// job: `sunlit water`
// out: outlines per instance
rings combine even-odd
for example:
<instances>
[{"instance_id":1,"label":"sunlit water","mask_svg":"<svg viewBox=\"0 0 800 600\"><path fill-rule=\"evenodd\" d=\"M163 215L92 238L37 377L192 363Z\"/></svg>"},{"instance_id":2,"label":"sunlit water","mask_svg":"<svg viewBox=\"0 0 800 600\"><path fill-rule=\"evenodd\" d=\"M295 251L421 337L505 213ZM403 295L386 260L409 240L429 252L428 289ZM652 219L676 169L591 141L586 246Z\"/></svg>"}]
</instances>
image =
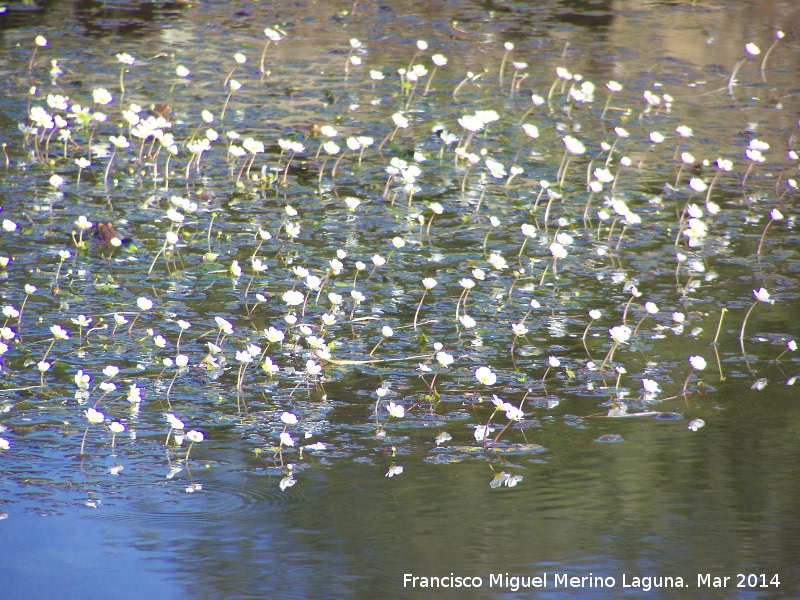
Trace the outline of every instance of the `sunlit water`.
<instances>
[{"instance_id":1,"label":"sunlit water","mask_svg":"<svg viewBox=\"0 0 800 600\"><path fill-rule=\"evenodd\" d=\"M2 171L0 252L5 335L2 359L0 482L2 598L84 598L89 591L117 598L212 598L537 597L790 598L799 593L797 361L789 343L798 335L796 203L798 85L796 16L789 1L756 8L733 3L642 6L638 3L513 3L491 8L469 3L313 4L211 3L200 6L58 3L54 6L11 6L3 16L1 129L8 160ZM135 102L143 119L165 104L178 155L167 160L168 144L135 138L123 115ZM74 143L44 129L23 133L30 105L67 119ZM482 578L479 589L404 588L404 575ZM491 109L499 116L468 139L476 164L453 153L468 140L458 118ZM82 128L70 111L47 106L48 93L108 115ZM106 221L131 242L117 248L99 243L93 234ZM420 168L411 199L402 171L388 175L392 157ZM609 158L601 144L615 145L604 189L590 194L587 183ZM227 150L250 137L265 144L264 152L233 159ZM397 71L417 64L429 70L403 90ZM190 165L190 145L207 137L210 128L220 136ZM521 421L494 410L493 395L522 409ZM502 576L546 577L546 587L534 591ZM616 349L608 329L625 324L633 335ZM346 148L351 135L374 138L362 152ZM290 164L279 138L304 145ZM585 152L564 156L566 135L584 144ZM591 577L579 586L558 585L556 576ZM488 365L497 380L484 386L474 373ZM323 338L331 356L315 355L311 335ZM264 337L268 326L286 332L282 344ZM78 369L92 376L85 392L75 384ZM81 241L76 220L83 215L93 222ZM115 150L110 135L124 135L132 147ZM261 368L266 355L280 368L271 378ZM119 85L123 51L135 57ZM184 421L185 429L170 431L166 412ZM102 425L86 420L90 406L104 413ZM162 362L180 354L189 360L186 369ZM660 391L646 396L641 379L656 381ZM484 444L474 433L489 422L493 429ZM593 97L568 94L592 81ZM499 162L506 173L494 178L486 158ZM109 90L111 103L94 102L97 88ZM320 278L318 294L297 266ZM69 340L54 339L54 323L69 330ZM706 369L692 370L689 356L704 357ZM389 401L405 408L403 417L389 416ZM141 389L141 402L128 401L131 383ZM288 306L290 289L301 293L302 305ZM264 50L266 26L280 38ZM222 333L215 316L231 322L233 333ZM539 128L535 140L520 127L524 122ZM732 160L732 171L717 169L717 158ZM333 155L320 147L331 139L340 147ZM248 343L259 345L243 370ZM190 429L205 434L190 449ZM566 253L554 263L554 240ZM439 52L449 61L432 73ZM253 256L269 268L255 274ZM775 303L755 299L761 287ZM354 308L351 289L365 294ZM337 309L329 292L344 296ZM111 421L126 427L112 436Z\"/></svg>"}]
</instances>

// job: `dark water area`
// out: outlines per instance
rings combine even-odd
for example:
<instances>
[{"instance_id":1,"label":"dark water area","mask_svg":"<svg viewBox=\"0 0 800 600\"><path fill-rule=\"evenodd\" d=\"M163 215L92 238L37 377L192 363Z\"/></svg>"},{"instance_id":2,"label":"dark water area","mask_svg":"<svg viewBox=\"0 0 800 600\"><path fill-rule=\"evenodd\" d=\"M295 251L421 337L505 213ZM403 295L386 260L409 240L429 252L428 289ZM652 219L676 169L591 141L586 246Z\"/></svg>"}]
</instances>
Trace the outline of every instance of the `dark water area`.
<instances>
[{"instance_id":1,"label":"dark water area","mask_svg":"<svg viewBox=\"0 0 800 600\"><path fill-rule=\"evenodd\" d=\"M578 598L779 599L800 597L800 399L797 211L800 98L800 11L792 1L308 2L10 2L0 15L0 452L0 598L345 598Z\"/></svg>"}]
</instances>

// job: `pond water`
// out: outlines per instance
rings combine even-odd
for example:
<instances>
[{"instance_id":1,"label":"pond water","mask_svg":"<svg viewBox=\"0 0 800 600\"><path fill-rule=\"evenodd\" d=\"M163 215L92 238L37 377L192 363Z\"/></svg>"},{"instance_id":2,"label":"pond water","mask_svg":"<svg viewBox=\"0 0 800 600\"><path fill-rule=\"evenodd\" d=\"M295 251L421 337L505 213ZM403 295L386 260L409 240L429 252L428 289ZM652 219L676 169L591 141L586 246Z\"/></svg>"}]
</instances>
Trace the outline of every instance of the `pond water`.
<instances>
[{"instance_id":1,"label":"pond water","mask_svg":"<svg viewBox=\"0 0 800 600\"><path fill-rule=\"evenodd\" d=\"M0 353L0 570L4 598L80 598L99 592L114 598L451 598L791 598L800 595L799 365L797 204L800 17L792 2L398 2L10 3L1 15L0 299L3 306Z\"/></svg>"}]
</instances>

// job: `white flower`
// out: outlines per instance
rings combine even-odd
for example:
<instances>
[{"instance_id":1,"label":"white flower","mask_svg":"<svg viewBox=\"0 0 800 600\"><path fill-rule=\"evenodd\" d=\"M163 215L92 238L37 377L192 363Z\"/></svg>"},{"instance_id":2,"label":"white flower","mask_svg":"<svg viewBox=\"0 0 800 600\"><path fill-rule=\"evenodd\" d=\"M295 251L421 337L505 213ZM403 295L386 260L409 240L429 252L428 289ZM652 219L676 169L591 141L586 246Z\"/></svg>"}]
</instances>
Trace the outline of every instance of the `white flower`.
<instances>
[{"instance_id":1,"label":"white flower","mask_svg":"<svg viewBox=\"0 0 800 600\"><path fill-rule=\"evenodd\" d=\"M231 323L222 317L216 316L215 321L219 329L223 331L227 335L232 334L234 329Z\"/></svg>"},{"instance_id":2,"label":"white flower","mask_svg":"<svg viewBox=\"0 0 800 600\"><path fill-rule=\"evenodd\" d=\"M515 336L525 335L529 331L527 327L525 327L523 323L515 323L511 324L512 330Z\"/></svg>"},{"instance_id":3,"label":"white flower","mask_svg":"<svg viewBox=\"0 0 800 600\"><path fill-rule=\"evenodd\" d=\"M436 286L437 284L436 280L432 278L424 278L422 281L423 286L428 290L429 290Z\"/></svg>"},{"instance_id":4,"label":"white flower","mask_svg":"<svg viewBox=\"0 0 800 600\"><path fill-rule=\"evenodd\" d=\"M141 311L146 311L152 309L154 305L152 301L145 297L141 297L137 299L137 305Z\"/></svg>"},{"instance_id":5,"label":"white flower","mask_svg":"<svg viewBox=\"0 0 800 600\"><path fill-rule=\"evenodd\" d=\"M527 135L533 139L537 139L539 136L539 132L538 128L534 125L526 123L522 125L522 129Z\"/></svg>"},{"instance_id":6,"label":"white flower","mask_svg":"<svg viewBox=\"0 0 800 600\"><path fill-rule=\"evenodd\" d=\"M387 409L389 413L392 417L398 418L402 418L405 416L405 412L404 407L393 402L389 402Z\"/></svg>"},{"instance_id":7,"label":"white flower","mask_svg":"<svg viewBox=\"0 0 800 600\"><path fill-rule=\"evenodd\" d=\"M138 388L136 384L130 384L129 392L127 396L127 400L132 403L136 403L141 401L141 392L139 388Z\"/></svg>"},{"instance_id":8,"label":"white flower","mask_svg":"<svg viewBox=\"0 0 800 600\"><path fill-rule=\"evenodd\" d=\"M771 304L775 301L770 299L770 293L764 288L762 287L757 290L753 290L753 293L756 299L759 301Z\"/></svg>"},{"instance_id":9,"label":"white flower","mask_svg":"<svg viewBox=\"0 0 800 600\"><path fill-rule=\"evenodd\" d=\"M280 440L281 444L290 447L296 445L290 433L285 431L280 433Z\"/></svg>"},{"instance_id":10,"label":"white flower","mask_svg":"<svg viewBox=\"0 0 800 600\"><path fill-rule=\"evenodd\" d=\"M495 428L488 426L477 426L474 431L474 437L476 441L481 442L489 435L493 432Z\"/></svg>"},{"instance_id":11,"label":"white flower","mask_svg":"<svg viewBox=\"0 0 800 600\"><path fill-rule=\"evenodd\" d=\"M166 414L166 416L168 423L172 429L179 430L183 430L184 426L185 426L183 422L177 418L174 414L170 413Z\"/></svg>"},{"instance_id":12,"label":"white flower","mask_svg":"<svg viewBox=\"0 0 800 600\"><path fill-rule=\"evenodd\" d=\"M68 331L63 328L59 325L54 325L50 327L51 334L52 333L56 339L66 340L69 339L69 335Z\"/></svg>"},{"instance_id":13,"label":"white flower","mask_svg":"<svg viewBox=\"0 0 800 600\"><path fill-rule=\"evenodd\" d=\"M298 291L294 290L289 290L282 295L282 298L285 303L290 306L296 306L302 304L305 298L304 294Z\"/></svg>"},{"instance_id":14,"label":"white flower","mask_svg":"<svg viewBox=\"0 0 800 600\"><path fill-rule=\"evenodd\" d=\"M404 467L399 465L392 465L385 475L385 477L393 477L394 475L398 475L403 473Z\"/></svg>"},{"instance_id":15,"label":"white flower","mask_svg":"<svg viewBox=\"0 0 800 600\"><path fill-rule=\"evenodd\" d=\"M647 378L641 380L643 388L647 394L656 394L660 393L661 389L657 382L651 379L645 379Z\"/></svg>"},{"instance_id":16,"label":"white flower","mask_svg":"<svg viewBox=\"0 0 800 600\"><path fill-rule=\"evenodd\" d=\"M566 147L569 152L573 154L579 155L585 153L585 147L580 141L575 138L571 136L565 136L562 140Z\"/></svg>"},{"instance_id":17,"label":"white flower","mask_svg":"<svg viewBox=\"0 0 800 600\"><path fill-rule=\"evenodd\" d=\"M97 89L93 90L93 97L94 101L98 104L103 105L109 104L112 100L112 96L107 90L102 88Z\"/></svg>"},{"instance_id":18,"label":"white flower","mask_svg":"<svg viewBox=\"0 0 800 600\"><path fill-rule=\"evenodd\" d=\"M89 409L85 411L85 415L91 424L99 424L104 421L105 417L102 413L93 408L89 408Z\"/></svg>"},{"instance_id":19,"label":"white flower","mask_svg":"<svg viewBox=\"0 0 800 600\"><path fill-rule=\"evenodd\" d=\"M472 328L476 325L476 321L470 316L466 314L464 314L459 317L459 320L464 327L468 329Z\"/></svg>"},{"instance_id":20,"label":"white flower","mask_svg":"<svg viewBox=\"0 0 800 600\"><path fill-rule=\"evenodd\" d=\"M236 351L235 358L240 362L244 364L248 364L253 361L253 357L248 351Z\"/></svg>"},{"instance_id":21,"label":"white flower","mask_svg":"<svg viewBox=\"0 0 800 600\"><path fill-rule=\"evenodd\" d=\"M696 431L701 428L705 425L705 422L701 419L695 419L691 421L690 421L687 427L689 429L692 431Z\"/></svg>"},{"instance_id":22,"label":"white flower","mask_svg":"<svg viewBox=\"0 0 800 600\"><path fill-rule=\"evenodd\" d=\"M481 383L486 386L490 386L495 384L497 378L495 373L487 366L483 366L476 369L475 374L476 379Z\"/></svg>"},{"instance_id":23,"label":"white flower","mask_svg":"<svg viewBox=\"0 0 800 600\"><path fill-rule=\"evenodd\" d=\"M202 442L204 439L204 435L202 432L195 430L191 430L186 434L186 438L193 442Z\"/></svg>"},{"instance_id":24,"label":"white flower","mask_svg":"<svg viewBox=\"0 0 800 600\"><path fill-rule=\"evenodd\" d=\"M281 416L281 421L288 425L296 424L299 421L296 415L290 412L283 412Z\"/></svg>"},{"instance_id":25,"label":"white flower","mask_svg":"<svg viewBox=\"0 0 800 600\"><path fill-rule=\"evenodd\" d=\"M626 343L631 335L632 331L629 326L622 325L618 325L620 326L613 327L609 329L609 333L612 339L617 343Z\"/></svg>"},{"instance_id":26,"label":"white flower","mask_svg":"<svg viewBox=\"0 0 800 600\"><path fill-rule=\"evenodd\" d=\"M82 390L87 390L89 386L89 382L91 381L91 376L85 373L81 370L79 370L74 377L75 382L77 387Z\"/></svg>"},{"instance_id":27,"label":"white flower","mask_svg":"<svg viewBox=\"0 0 800 600\"><path fill-rule=\"evenodd\" d=\"M514 421L520 421L524 416L524 412L517 407L507 403L505 407L505 414L507 419Z\"/></svg>"},{"instance_id":28,"label":"white flower","mask_svg":"<svg viewBox=\"0 0 800 600\"><path fill-rule=\"evenodd\" d=\"M453 356L443 351L438 351L435 356L437 361L439 362L442 367L447 367L452 364L454 360Z\"/></svg>"},{"instance_id":29,"label":"white flower","mask_svg":"<svg viewBox=\"0 0 800 600\"><path fill-rule=\"evenodd\" d=\"M688 361L693 369L700 370L704 370L707 364L704 358L698 355L688 357Z\"/></svg>"},{"instance_id":30,"label":"white flower","mask_svg":"<svg viewBox=\"0 0 800 600\"><path fill-rule=\"evenodd\" d=\"M124 63L122 64L132 66L135 62L135 58L127 53L118 53L115 55L119 62Z\"/></svg>"},{"instance_id":31,"label":"white flower","mask_svg":"<svg viewBox=\"0 0 800 600\"><path fill-rule=\"evenodd\" d=\"M760 49L757 45L752 43L749 43L745 45L745 49L748 54L752 56L756 56L756 55L760 54Z\"/></svg>"},{"instance_id":32,"label":"white flower","mask_svg":"<svg viewBox=\"0 0 800 600\"><path fill-rule=\"evenodd\" d=\"M443 443L452 439L452 436L447 432L443 432L438 435L437 435L435 439L435 444L436 442L437 446L442 444Z\"/></svg>"},{"instance_id":33,"label":"white flower","mask_svg":"<svg viewBox=\"0 0 800 600\"><path fill-rule=\"evenodd\" d=\"M718 158L716 162L718 169L728 172L732 170L733 166L732 161L722 158Z\"/></svg>"},{"instance_id":34,"label":"white flower","mask_svg":"<svg viewBox=\"0 0 800 600\"><path fill-rule=\"evenodd\" d=\"M270 343L278 343L283 341L285 337L284 331L279 330L272 326L271 326L263 331L264 335Z\"/></svg>"},{"instance_id":35,"label":"white flower","mask_svg":"<svg viewBox=\"0 0 800 600\"><path fill-rule=\"evenodd\" d=\"M561 259L565 258L567 256L567 252L563 245L557 242L554 242L550 244L549 248L554 258Z\"/></svg>"},{"instance_id":36,"label":"white flower","mask_svg":"<svg viewBox=\"0 0 800 600\"><path fill-rule=\"evenodd\" d=\"M694 177L689 180L689 185L695 192L701 193L705 191L708 186L699 178Z\"/></svg>"},{"instance_id":37,"label":"white flower","mask_svg":"<svg viewBox=\"0 0 800 600\"><path fill-rule=\"evenodd\" d=\"M315 376L322 372L322 367L313 360L309 359L306 364L306 371L309 376Z\"/></svg>"}]
</instances>

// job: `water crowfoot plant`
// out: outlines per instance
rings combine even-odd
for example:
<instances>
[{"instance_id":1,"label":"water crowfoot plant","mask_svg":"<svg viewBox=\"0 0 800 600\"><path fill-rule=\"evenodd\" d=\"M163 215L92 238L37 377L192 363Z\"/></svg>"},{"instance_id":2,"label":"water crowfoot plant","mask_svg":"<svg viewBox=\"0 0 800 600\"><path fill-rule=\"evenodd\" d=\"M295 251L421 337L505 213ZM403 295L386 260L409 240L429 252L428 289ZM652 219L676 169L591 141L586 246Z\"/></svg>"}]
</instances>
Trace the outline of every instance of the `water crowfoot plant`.
<instances>
[{"instance_id":1,"label":"water crowfoot plant","mask_svg":"<svg viewBox=\"0 0 800 600\"><path fill-rule=\"evenodd\" d=\"M767 304L774 304L774 300L770 298L770 293L763 287L756 290L752 290L753 295L755 296L756 300L749 308L743 320L740 332L739 338L742 355L746 358L746 355L744 345L744 334L747 321L752 311L759 302L763 302Z\"/></svg>"},{"instance_id":2,"label":"water crowfoot plant","mask_svg":"<svg viewBox=\"0 0 800 600\"><path fill-rule=\"evenodd\" d=\"M231 79L228 83L229 87L229 91L226 97L220 116L220 124L224 119L225 113L230 99L233 93L239 90L242 86L237 80Z\"/></svg>"},{"instance_id":3,"label":"water crowfoot plant","mask_svg":"<svg viewBox=\"0 0 800 600\"><path fill-rule=\"evenodd\" d=\"M548 364L541 381L544 387L546 379L548 373L551 368L555 368L560 367L561 363L559 359L553 356L548 356Z\"/></svg>"},{"instance_id":4,"label":"water crowfoot plant","mask_svg":"<svg viewBox=\"0 0 800 600\"><path fill-rule=\"evenodd\" d=\"M767 223L764 229L760 238L756 253L758 261L760 262L760 254L763 243L768 229L772 222L775 221L782 220L783 216L781 212L776 209L770 210L770 219Z\"/></svg>"},{"instance_id":5,"label":"water crowfoot plant","mask_svg":"<svg viewBox=\"0 0 800 600\"><path fill-rule=\"evenodd\" d=\"M101 424L105 419L104 414L100 412L93 408L89 408L89 409L85 411L85 416L89 422L85 430L82 440L80 451L79 455L84 456L84 451L85 443L89 428L93 424Z\"/></svg>"},{"instance_id":6,"label":"water crowfoot plant","mask_svg":"<svg viewBox=\"0 0 800 600\"><path fill-rule=\"evenodd\" d=\"M103 181L106 186L107 184L108 176L115 156L118 150L130 147L130 144L123 135L115 136L111 135L108 139L114 147L105 172Z\"/></svg>"},{"instance_id":7,"label":"water crowfoot plant","mask_svg":"<svg viewBox=\"0 0 800 600\"><path fill-rule=\"evenodd\" d=\"M705 360L702 356L697 355L693 355L688 357L688 361L690 365L691 369L684 383L682 390L682 394L686 401L686 392L689 380L691 376L694 371L699 371L704 370L707 364ZM688 408L688 401L687 406Z\"/></svg>"},{"instance_id":8,"label":"water crowfoot plant","mask_svg":"<svg viewBox=\"0 0 800 600\"><path fill-rule=\"evenodd\" d=\"M779 362L782 357L787 353L787 351L795 352L798 348L797 344L794 340L790 340L786 342L786 347L780 355L774 359L775 363Z\"/></svg>"},{"instance_id":9,"label":"water crowfoot plant","mask_svg":"<svg viewBox=\"0 0 800 600\"><path fill-rule=\"evenodd\" d=\"M516 362L514 354L514 349L517 339L521 336L525 336L528 332L528 328L522 323L516 323L510 324L514 335L511 346L509 350L512 360L516 367Z\"/></svg>"},{"instance_id":10,"label":"water crowfoot plant","mask_svg":"<svg viewBox=\"0 0 800 600\"><path fill-rule=\"evenodd\" d=\"M772 52L780 40L784 38L786 34L781 30L775 31L775 39L768 49L764 55L760 69L761 74L762 78L762 82L766 84L766 80L765 71L767 62Z\"/></svg>"},{"instance_id":11,"label":"water crowfoot plant","mask_svg":"<svg viewBox=\"0 0 800 600\"><path fill-rule=\"evenodd\" d=\"M622 85L615 81L610 81L605 85L609 91L607 99L600 117L601 122L605 117L607 111L608 111L613 94L619 92L623 89Z\"/></svg>"},{"instance_id":12,"label":"water crowfoot plant","mask_svg":"<svg viewBox=\"0 0 800 600\"><path fill-rule=\"evenodd\" d=\"M574 156L582 155L585 151L585 146L578 140L571 136L567 135L562 140L565 146L565 150L556 178L559 182L559 188L563 189L566 176L569 164Z\"/></svg>"},{"instance_id":13,"label":"water crowfoot plant","mask_svg":"<svg viewBox=\"0 0 800 600\"><path fill-rule=\"evenodd\" d=\"M613 356L615 351L619 345L627 343L631 336L631 329L624 325L619 325L609 329L609 334L614 343L612 347L605 357L599 368L601 371L608 362L613 360Z\"/></svg>"},{"instance_id":14,"label":"water crowfoot plant","mask_svg":"<svg viewBox=\"0 0 800 600\"><path fill-rule=\"evenodd\" d=\"M423 94L425 96L427 96L430 90L431 83L436 72L439 67L443 67L447 64L448 60L444 55L440 54L436 54L431 57L432 62L434 63L434 67L430 72Z\"/></svg>"},{"instance_id":15,"label":"water crowfoot plant","mask_svg":"<svg viewBox=\"0 0 800 600\"><path fill-rule=\"evenodd\" d=\"M224 145L215 142L201 103L229 106L237 70L219 72L210 55L194 54L193 71L204 76L167 94L175 74L162 86L158 77L187 57L155 56L135 67L106 60L107 73L78 73L84 55L63 57L84 88L54 78L7 97L23 121L4 154L9 191L0 238L0 262L6 318L0 331L4 389L47 387L35 407L55 428L66 397L105 413L115 453L115 422L130 429L129 451L141 478L151 454L158 479L163 462L143 446L161 426L159 405L237 422L225 434L234 446L277 437L282 491L294 483L294 467L283 462L306 433L342 440L358 427L339 406L365 375L381 377L374 409L377 440L428 400L437 431L428 435L416 425L403 428L403 450L416 461L460 459L459 445L444 445L428 457L431 438L469 412L479 447L491 434L498 459L527 448L501 444L503 435L526 437L523 427L486 420L492 410L507 412L506 402L483 409L477 394L501 389L518 396L520 413L532 388L544 388L553 369L564 400L577 396L576 417L609 394L619 417L630 393L632 406L663 400L658 391L687 377L673 350L697 341L716 307L735 305L735 287L761 275L743 248L756 246L758 260L774 215L764 204L769 197L786 217L770 236L784 250L797 219L787 212L797 197L795 140L783 115L797 112L785 65L770 73L775 86L750 102L745 113L723 103L713 107L699 81L677 88L676 68L667 61L641 112L623 108L619 84L608 82L604 108L588 102L590 86L563 63L547 104L532 88L529 101L514 97L524 80L536 87L544 66L517 63L509 87L474 74L431 81L449 65L441 55L410 61L400 74L401 92L382 82L378 70L362 80L356 61L366 51L351 44L347 83L328 68L322 76L296 57L260 67L274 97L263 113L257 92L244 86L234 102L242 135L226 127ZM625 358L636 377L629 391L614 352L642 327L649 306L618 301L625 281L647 286L654 305L682 305L682 313L658 318ZM114 255L90 242L89 208L107 204L116 219L137 227L142 243ZM82 374L76 391L62 374L76 360L88 371L121 359L131 392L120 396L115 373L90 390ZM111 94L91 93L97 82L118 79L118 93L135 92L139 101L164 97L173 108L128 106L101 114ZM798 361L787 332L764 331L758 354L793 369ZM62 255L55 279L56 297L32 296L27 284L54 281L46 265L73 229L76 251ZM189 461L184 425L172 416L166 457L185 471ZM787 250L773 276L777 296L788 297L796 269ZM743 363L722 340L723 307L713 344L718 366ZM530 403L537 429L561 426L545 415L557 400L545 396ZM428 299L426 287L412 314L413 283L431 275L448 289ZM734 140L745 139L747 154L737 179L722 176L733 166L715 156L738 155ZM674 156L651 153L654 130L675 132ZM566 136L580 137L594 158L551 150ZM617 314L622 332L606 336L591 305ZM757 136L786 146L788 159L762 160L767 150L750 141ZM0 401L0 422L24 432L24 413ZM340 145L339 152L314 159L296 139ZM79 342L64 342L50 326L75 316ZM119 325L134 326L145 311L148 330L127 341L114 337ZM312 397L311 383L328 385L321 364L336 381L336 399ZM261 29L237 29L235 44L264 45ZM478 38L466 34L441 48L459 48L459 60L474 63L463 51ZM201 206L191 211L168 195L176 184ZM280 415L292 403L311 419L301 425ZM387 404L390 382L416 405ZM129 308L148 287L161 306ZM510 487L517 480L505 462L493 485ZM364 458L372 444L366 437L342 450ZM547 298L547 309L516 314L532 297ZM637 178L624 151L651 162ZM590 319L581 336L585 357L572 342L587 311ZM670 106L667 88L680 89L688 102ZM349 131L375 135L391 161L382 161L371 139ZM127 138L136 157L109 141L110 135ZM440 166L423 174L424 157L437 154ZM151 403L144 403L136 385L155 388ZM224 389L236 377L237 411ZM37 76L41 51L29 65L15 63ZM402 471L391 459L379 462L394 475ZM388 261L377 252L394 235ZM465 385L474 404L458 407ZM264 50L285 36L272 29ZM302 219L282 207L289 203L305 210ZM607 350L600 370L590 353ZM350 320L341 296L352 290ZM571 161L587 171L570 179ZM517 261L509 267L502 258L517 250ZM114 316L110 337L99 330ZM724 389L752 382L731 378ZM292 395L305 384L310 399ZM321 121L347 129L339 142L336 130ZM699 411L717 401L698 398ZM638 313L627 331L627 309ZM406 357L412 344L426 354ZM682 123L699 127L694 139ZM748 197L735 199L740 182ZM252 266L249 282L238 275ZM322 110L312 99L324 93ZM662 243L674 235L675 250ZM167 336L177 348L164 351Z\"/></svg>"},{"instance_id":16,"label":"water crowfoot plant","mask_svg":"<svg viewBox=\"0 0 800 600\"><path fill-rule=\"evenodd\" d=\"M590 361L592 359L591 355L586 344L586 337L589 330L593 322L594 321L601 318L602 314L599 310L593 309L588 311L588 316L590 317L590 321L583 333L582 338L582 342L585 350Z\"/></svg>"},{"instance_id":17,"label":"water crowfoot plant","mask_svg":"<svg viewBox=\"0 0 800 600\"><path fill-rule=\"evenodd\" d=\"M170 427L167 437L165 441L165 446L168 446L170 437L173 431L182 431L185 427L184 423L173 414L168 412L165 417ZM175 433L176 437L179 434Z\"/></svg>"},{"instance_id":18,"label":"water crowfoot plant","mask_svg":"<svg viewBox=\"0 0 800 600\"><path fill-rule=\"evenodd\" d=\"M39 47L45 47L48 45L48 41L44 36L38 35L35 39L35 44L28 67L29 75L32 79L32 74L35 58Z\"/></svg>"},{"instance_id":19,"label":"water crowfoot plant","mask_svg":"<svg viewBox=\"0 0 800 600\"><path fill-rule=\"evenodd\" d=\"M135 58L127 53L119 53L115 55L117 59L122 65L120 69L120 74L119 78L120 90L121 96L124 96L125 92L124 79L123 81L126 66L133 66L135 63Z\"/></svg>"},{"instance_id":20,"label":"water crowfoot plant","mask_svg":"<svg viewBox=\"0 0 800 600\"><path fill-rule=\"evenodd\" d=\"M422 296L415 312L413 323L414 328L415 332L417 328L417 321L420 310L426 294L431 289L437 285L436 279L430 278L423 278L422 283L424 288Z\"/></svg>"},{"instance_id":21,"label":"water crowfoot plant","mask_svg":"<svg viewBox=\"0 0 800 600\"><path fill-rule=\"evenodd\" d=\"M736 76L741 68L747 60L748 56L757 56L760 52L760 48L755 44L749 43L745 45L745 55L741 60L737 62L730 76L727 87L730 96L735 99L733 92L733 88L737 83Z\"/></svg>"},{"instance_id":22,"label":"water crowfoot plant","mask_svg":"<svg viewBox=\"0 0 800 600\"><path fill-rule=\"evenodd\" d=\"M130 337L134 326L139 317L149 311L154 307L154 303L149 299L145 297L139 297L137 300L137 305L140 311L134 318L130 325L128 330L128 334Z\"/></svg>"},{"instance_id":23,"label":"water crowfoot plant","mask_svg":"<svg viewBox=\"0 0 800 600\"><path fill-rule=\"evenodd\" d=\"M65 260L69 259L71 256L70 252L66 250L60 250L58 253L60 259L55 276L54 281L54 290L53 288L54 295L59 295L60 291L58 283L62 266Z\"/></svg>"},{"instance_id":24,"label":"water crowfoot plant","mask_svg":"<svg viewBox=\"0 0 800 600\"><path fill-rule=\"evenodd\" d=\"M647 317L647 315L653 315L658 312L658 308L656 304L652 302L646 302L644 306L646 313L642 318L637 324L633 331L632 335L635 336L639 328L644 321Z\"/></svg>"},{"instance_id":25,"label":"water crowfoot plant","mask_svg":"<svg viewBox=\"0 0 800 600\"><path fill-rule=\"evenodd\" d=\"M202 432L195 430L191 430L186 434L186 438L190 441L189 447L185 456L184 462L188 465L189 455L194 443L201 443L204 439L204 435Z\"/></svg>"},{"instance_id":26,"label":"water crowfoot plant","mask_svg":"<svg viewBox=\"0 0 800 600\"><path fill-rule=\"evenodd\" d=\"M262 75L262 80L267 73L264 66L266 54L268 48L271 42L278 43L287 35L276 27L277 28L266 28L262 31L267 38L260 60L260 72Z\"/></svg>"},{"instance_id":27,"label":"water crowfoot plant","mask_svg":"<svg viewBox=\"0 0 800 600\"><path fill-rule=\"evenodd\" d=\"M368 356L373 356L375 352L382 342L386 339L394 335L392 328L388 326L383 326L381 332L382 332L382 336L370 352Z\"/></svg>"},{"instance_id":28,"label":"water crowfoot plant","mask_svg":"<svg viewBox=\"0 0 800 600\"><path fill-rule=\"evenodd\" d=\"M117 421L113 421L108 427L112 434L112 444L111 448L112 456L114 456L115 442L115 438L117 433L121 433L125 431L125 426Z\"/></svg>"}]
</instances>

